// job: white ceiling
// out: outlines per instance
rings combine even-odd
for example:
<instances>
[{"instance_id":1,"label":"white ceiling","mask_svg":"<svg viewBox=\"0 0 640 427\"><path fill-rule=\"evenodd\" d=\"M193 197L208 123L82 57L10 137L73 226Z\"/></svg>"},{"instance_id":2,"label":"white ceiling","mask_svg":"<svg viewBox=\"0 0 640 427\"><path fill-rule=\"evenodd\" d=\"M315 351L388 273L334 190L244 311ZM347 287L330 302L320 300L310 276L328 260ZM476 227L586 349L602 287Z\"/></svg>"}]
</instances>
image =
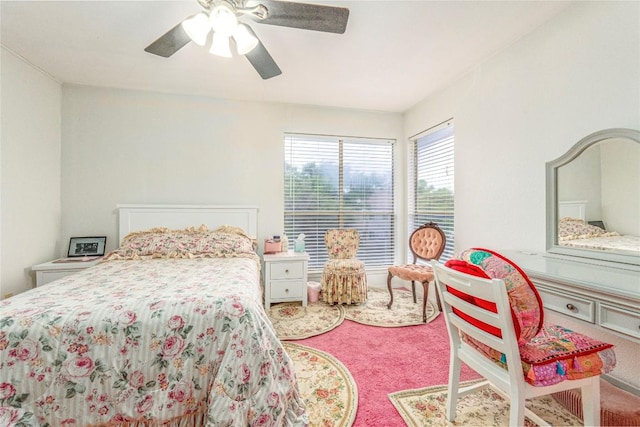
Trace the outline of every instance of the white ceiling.
<instances>
[{"instance_id":1,"label":"white ceiling","mask_svg":"<svg viewBox=\"0 0 640 427\"><path fill-rule=\"evenodd\" d=\"M411 1L388 0L310 1L314 3L348 7L350 12L346 33L341 35L266 25L247 20L284 73L270 80L262 80L245 57L221 58L209 54L207 48L190 43L170 58L163 58L144 52L144 48L183 19L201 10L196 0L180 1L0 1L0 7L2 45L63 83L134 89L242 100L268 101L395 112L404 112L430 94L458 79L476 65L541 25L569 5L568 1Z\"/></svg>"}]
</instances>

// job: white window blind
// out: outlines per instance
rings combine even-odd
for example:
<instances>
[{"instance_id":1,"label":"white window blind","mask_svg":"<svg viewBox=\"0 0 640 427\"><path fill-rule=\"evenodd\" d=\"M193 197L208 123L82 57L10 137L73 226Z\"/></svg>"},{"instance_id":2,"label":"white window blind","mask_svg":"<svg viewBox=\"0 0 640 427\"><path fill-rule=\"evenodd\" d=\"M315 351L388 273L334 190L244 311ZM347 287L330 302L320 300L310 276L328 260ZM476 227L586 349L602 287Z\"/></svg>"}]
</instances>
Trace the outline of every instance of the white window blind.
<instances>
[{"instance_id":1,"label":"white window blind","mask_svg":"<svg viewBox=\"0 0 640 427\"><path fill-rule=\"evenodd\" d=\"M300 233L305 234L306 251L310 254L310 268L320 269L328 258L324 240L325 230L332 228L356 228L360 234L360 244L357 256L367 267L386 266L393 264L394 243L393 141L389 140L313 135L285 134L284 219L284 231L291 243Z\"/></svg>"},{"instance_id":2,"label":"white window blind","mask_svg":"<svg viewBox=\"0 0 640 427\"><path fill-rule=\"evenodd\" d=\"M447 243L440 260L445 261L452 257L454 253L454 127L452 122L447 122L429 131L424 132L413 141L412 154L410 158L410 210L408 229L410 233L422 224L429 222L435 222L445 232Z\"/></svg>"}]
</instances>

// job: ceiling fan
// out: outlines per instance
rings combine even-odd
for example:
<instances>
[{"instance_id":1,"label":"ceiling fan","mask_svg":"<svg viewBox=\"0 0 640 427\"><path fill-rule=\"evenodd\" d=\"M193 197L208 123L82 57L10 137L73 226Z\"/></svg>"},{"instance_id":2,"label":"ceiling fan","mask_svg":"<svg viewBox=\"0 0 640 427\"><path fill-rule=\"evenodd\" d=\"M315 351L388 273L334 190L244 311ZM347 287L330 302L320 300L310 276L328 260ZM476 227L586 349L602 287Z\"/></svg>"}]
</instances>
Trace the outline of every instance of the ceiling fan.
<instances>
[{"instance_id":1,"label":"ceiling fan","mask_svg":"<svg viewBox=\"0 0 640 427\"><path fill-rule=\"evenodd\" d=\"M268 79L283 73L251 27L237 19L246 17L258 23L341 34L345 32L349 13L347 8L277 0L198 0L204 11L185 19L144 49L147 52L168 58L191 41L203 46L207 43L209 33L213 33L210 52L220 56L232 57L229 45L230 38L234 41L239 54L245 55L249 61L263 79Z\"/></svg>"}]
</instances>

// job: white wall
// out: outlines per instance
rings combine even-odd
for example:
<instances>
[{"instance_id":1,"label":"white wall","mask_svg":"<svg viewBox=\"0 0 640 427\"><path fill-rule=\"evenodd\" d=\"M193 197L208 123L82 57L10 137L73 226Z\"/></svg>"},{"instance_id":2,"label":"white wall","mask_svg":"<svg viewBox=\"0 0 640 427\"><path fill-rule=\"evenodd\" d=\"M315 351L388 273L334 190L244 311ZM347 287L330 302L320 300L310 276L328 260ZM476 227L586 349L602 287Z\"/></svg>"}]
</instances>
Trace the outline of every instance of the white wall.
<instances>
[{"instance_id":1,"label":"white wall","mask_svg":"<svg viewBox=\"0 0 640 427\"><path fill-rule=\"evenodd\" d=\"M283 136L285 132L296 132L399 139L403 136L401 114L365 112L291 105L233 101L122 90L104 89L66 85L63 89L62 207L63 213L61 254L71 235L107 235L107 250L116 247L117 225L115 205L129 203L254 205L259 207L258 236L261 242L265 237L281 232L283 226L284 180Z\"/></svg>"},{"instance_id":2,"label":"white wall","mask_svg":"<svg viewBox=\"0 0 640 427\"><path fill-rule=\"evenodd\" d=\"M1 231L1 259L0 296L23 291L33 286L31 266L54 258L60 237L60 176L61 124L60 119L61 97L61 85L48 76L37 70L1 47L1 132L1 209L0 213Z\"/></svg>"},{"instance_id":3,"label":"white wall","mask_svg":"<svg viewBox=\"0 0 640 427\"><path fill-rule=\"evenodd\" d=\"M555 18L499 54L472 70L466 77L437 94L426 99L405 114L405 133L409 136L453 116L455 123L455 201L455 233L457 250L475 246L502 249L545 251L545 163L559 157L582 138L598 130L618 127L640 129L640 2L577 2ZM620 359L614 375L640 389L637 360L640 345L612 336ZM574 328L590 333L581 323Z\"/></svg>"},{"instance_id":4,"label":"white wall","mask_svg":"<svg viewBox=\"0 0 640 427\"><path fill-rule=\"evenodd\" d=\"M600 145L595 145L584 151L576 158L569 163L558 168L557 173L557 198L559 202L580 201L586 202L585 217L586 221L593 220L602 220L602 199L601 192L602 186L601 169L601 152Z\"/></svg>"},{"instance_id":5,"label":"white wall","mask_svg":"<svg viewBox=\"0 0 640 427\"><path fill-rule=\"evenodd\" d=\"M624 234L640 236L640 144L622 140L608 142L601 148L602 176L602 193L603 219L608 229Z\"/></svg>"}]
</instances>

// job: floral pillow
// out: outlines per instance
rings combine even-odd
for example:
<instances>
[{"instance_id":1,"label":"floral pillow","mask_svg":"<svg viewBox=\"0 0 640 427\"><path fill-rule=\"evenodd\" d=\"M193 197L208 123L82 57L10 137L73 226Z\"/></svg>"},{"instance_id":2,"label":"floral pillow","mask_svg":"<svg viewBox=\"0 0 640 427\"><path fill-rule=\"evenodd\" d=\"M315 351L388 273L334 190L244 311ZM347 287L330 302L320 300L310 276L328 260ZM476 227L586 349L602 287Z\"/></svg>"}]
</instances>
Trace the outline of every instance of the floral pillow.
<instances>
[{"instance_id":1,"label":"floral pillow","mask_svg":"<svg viewBox=\"0 0 640 427\"><path fill-rule=\"evenodd\" d=\"M223 226L215 230L210 230L203 225L197 228L192 227L181 230L171 230L167 228L154 228L150 230L130 233L124 238L121 246L107 255L104 259L111 260L125 260L155 258L191 258L214 257L230 257L254 254L254 242L240 229L236 227Z\"/></svg>"},{"instance_id":2,"label":"floral pillow","mask_svg":"<svg viewBox=\"0 0 640 427\"><path fill-rule=\"evenodd\" d=\"M606 231L599 227L588 224L583 220L576 218L565 217L560 219L558 227L558 239L560 242L564 241L580 239L586 239L594 237L614 236L618 236L620 233Z\"/></svg>"},{"instance_id":3,"label":"floral pillow","mask_svg":"<svg viewBox=\"0 0 640 427\"><path fill-rule=\"evenodd\" d=\"M519 345L523 344L535 336L543 325L543 306L542 301L535 287L526 274L514 263L505 257L488 249L472 248L464 251L458 256L459 260L465 261L471 265L479 267L488 278L502 279L506 286ZM492 308L487 306L488 302L476 299L475 304L495 312L495 304ZM473 274L481 277L481 274ZM491 330L485 329L492 334Z\"/></svg>"}]
</instances>

